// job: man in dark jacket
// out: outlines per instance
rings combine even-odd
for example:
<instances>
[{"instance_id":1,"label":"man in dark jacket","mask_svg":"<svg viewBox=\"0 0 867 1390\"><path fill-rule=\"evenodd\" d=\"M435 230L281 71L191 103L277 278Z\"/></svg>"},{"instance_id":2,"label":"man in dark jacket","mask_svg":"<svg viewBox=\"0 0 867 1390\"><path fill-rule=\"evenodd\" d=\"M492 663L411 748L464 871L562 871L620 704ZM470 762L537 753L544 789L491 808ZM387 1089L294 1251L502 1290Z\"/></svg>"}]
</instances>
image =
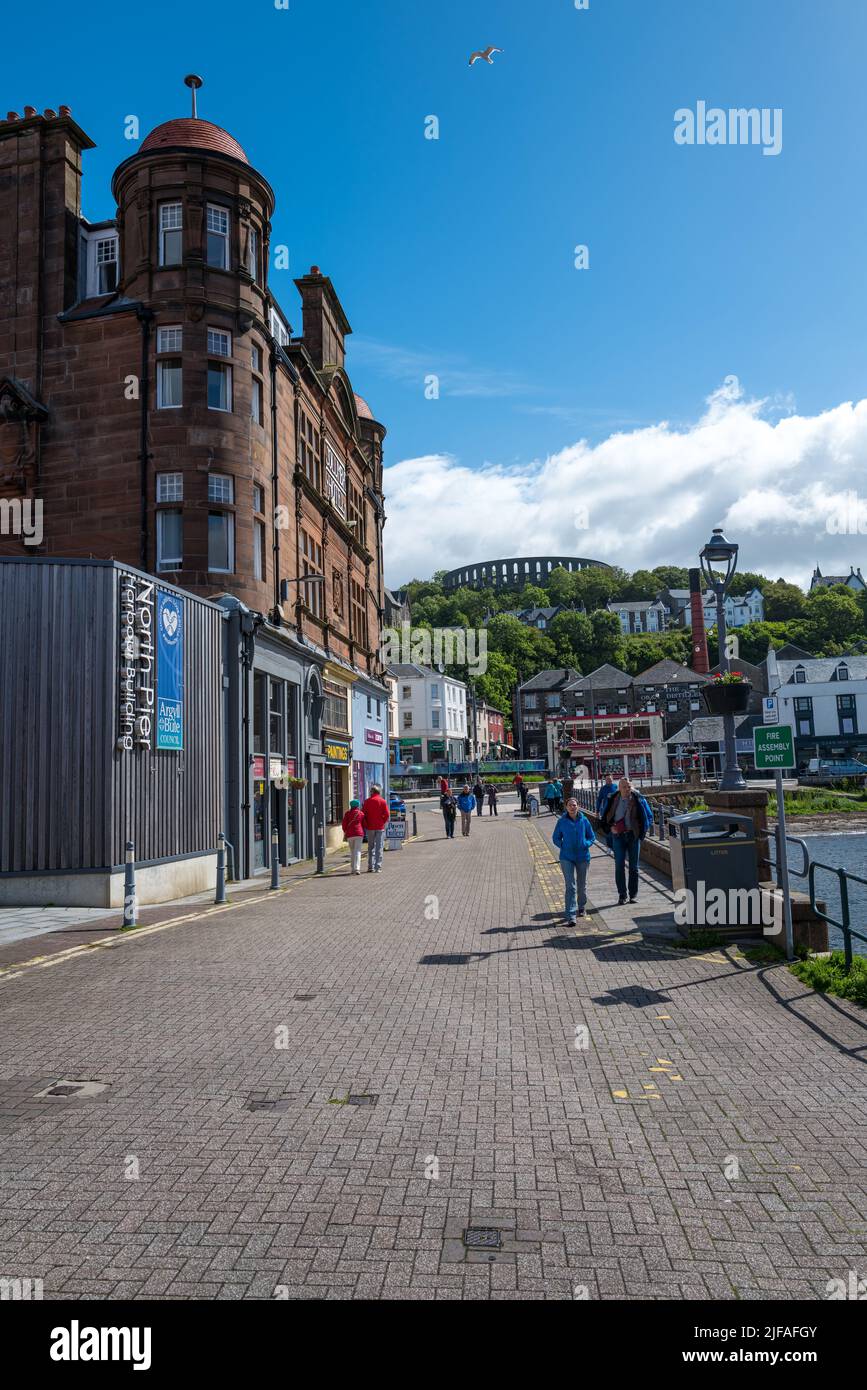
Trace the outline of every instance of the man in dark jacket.
<instances>
[{"instance_id":1,"label":"man in dark jacket","mask_svg":"<svg viewBox=\"0 0 867 1390\"><path fill-rule=\"evenodd\" d=\"M619 906L627 903L627 885L626 870L628 864L628 900L633 903L637 900L639 880L638 870L641 842L645 834L645 817L641 797L634 791L627 777L621 777L615 794L610 796L601 816L601 823L606 833L610 835L615 865L615 881L619 897Z\"/></svg>"},{"instance_id":2,"label":"man in dark jacket","mask_svg":"<svg viewBox=\"0 0 867 1390\"><path fill-rule=\"evenodd\" d=\"M476 803L477 815L481 818L483 810L483 806L484 788L480 776L477 776L473 785L472 790Z\"/></svg>"}]
</instances>

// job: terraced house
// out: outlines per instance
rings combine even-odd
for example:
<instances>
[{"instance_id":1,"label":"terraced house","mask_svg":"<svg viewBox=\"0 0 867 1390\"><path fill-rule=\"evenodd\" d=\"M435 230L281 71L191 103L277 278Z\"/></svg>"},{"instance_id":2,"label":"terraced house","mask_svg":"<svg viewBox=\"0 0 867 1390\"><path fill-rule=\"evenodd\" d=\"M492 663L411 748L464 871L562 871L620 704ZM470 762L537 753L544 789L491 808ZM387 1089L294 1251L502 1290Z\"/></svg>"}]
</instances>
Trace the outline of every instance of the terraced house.
<instances>
[{"instance_id":1,"label":"terraced house","mask_svg":"<svg viewBox=\"0 0 867 1390\"><path fill-rule=\"evenodd\" d=\"M195 114L159 124L115 171L111 184L114 216L90 222L81 211L82 159L93 143L65 106L39 114L30 106L0 122L0 497L42 501L42 543L10 533L0 535L0 556L112 558L191 594L217 600L227 613L224 683L227 693L225 764L226 827L246 872L267 868L275 829L282 863L310 853L321 838L334 841L352 789L387 771L387 697L378 651L384 596L382 558L382 448L386 430L352 387L344 362L351 327L331 279L316 266L293 282L300 297L301 331L295 333L283 302L289 275L272 269L273 189L230 133Z\"/></svg>"}]
</instances>

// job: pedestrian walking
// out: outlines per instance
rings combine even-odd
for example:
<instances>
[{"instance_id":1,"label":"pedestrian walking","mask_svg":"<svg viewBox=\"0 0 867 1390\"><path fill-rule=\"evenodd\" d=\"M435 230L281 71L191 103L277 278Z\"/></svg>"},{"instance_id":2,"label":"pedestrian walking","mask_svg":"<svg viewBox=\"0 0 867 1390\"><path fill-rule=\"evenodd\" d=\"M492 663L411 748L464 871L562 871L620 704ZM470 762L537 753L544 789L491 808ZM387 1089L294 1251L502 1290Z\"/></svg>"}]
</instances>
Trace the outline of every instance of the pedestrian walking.
<instances>
[{"instance_id":1,"label":"pedestrian walking","mask_svg":"<svg viewBox=\"0 0 867 1390\"><path fill-rule=\"evenodd\" d=\"M462 835L468 837L470 833L472 813L476 806L475 798L468 784L464 785L457 799L457 806L461 813Z\"/></svg>"},{"instance_id":2,"label":"pedestrian walking","mask_svg":"<svg viewBox=\"0 0 867 1390\"><path fill-rule=\"evenodd\" d=\"M564 812L557 821L552 837L553 842L560 852L560 866L564 877L565 897L565 914L568 925L575 926L577 918L585 917L587 871L590 858L590 848L595 841L595 835L589 820L580 810L576 799L570 798Z\"/></svg>"},{"instance_id":3,"label":"pedestrian walking","mask_svg":"<svg viewBox=\"0 0 867 1390\"><path fill-rule=\"evenodd\" d=\"M361 861L364 833L365 829L363 812L357 799L353 799L342 819L342 828L344 836L348 843L350 852L350 870L352 875L359 875L361 871Z\"/></svg>"},{"instance_id":4,"label":"pedestrian walking","mask_svg":"<svg viewBox=\"0 0 867 1390\"><path fill-rule=\"evenodd\" d=\"M520 807L521 811L526 811L527 807L527 790L522 774L518 773L512 778L512 783L516 788L520 798Z\"/></svg>"},{"instance_id":5,"label":"pedestrian walking","mask_svg":"<svg viewBox=\"0 0 867 1390\"><path fill-rule=\"evenodd\" d=\"M457 813L457 803L450 791L441 797L441 809L443 816L446 834L446 838L454 838L455 825Z\"/></svg>"},{"instance_id":6,"label":"pedestrian walking","mask_svg":"<svg viewBox=\"0 0 867 1390\"><path fill-rule=\"evenodd\" d=\"M601 821L610 799L617 791L617 782L613 773L607 772L597 794L596 807L597 815ZM612 849L612 834L608 830L605 834L605 840L608 848Z\"/></svg>"},{"instance_id":7,"label":"pedestrian walking","mask_svg":"<svg viewBox=\"0 0 867 1390\"><path fill-rule=\"evenodd\" d=\"M548 807L549 812L553 815L557 814L557 805L558 795L557 784L555 780L551 779L547 784L544 793L544 798Z\"/></svg>"},{"instance_id":8,"label":"pedestrian walking","mask_svg":"<svg viewBox=\"0 0 867 1390\"><path fill-rule=\"evenodd\" d=\"M390 818L389 809L381 794L381 787L375 782L371 787L369 796L365 801L362 809L365 829L368 839L368 872L380 872L382 867L385 828Z\"/></svg>"},{"instance_id":9,"label":"pedestrian walking","mask_svg":"<svg viewBox=\"0 0 867 1390\"><path fill-rule=\"evenodd\" d=\"M498 816L497 795L497 791L496 786L492 783L488 783L487 788L487 794L489 811L489 815Z\"/></svg>"},{"instance_id":10,"label":"pedestrian walking","mask_svg":"<svg viewBox=\"0 0 867 1390\"><path fill-rule=\"evenodd\" d=\"M478 775L473 786L472 791L476 801L477 815L481 817L483 810L484 788L481 779Z\"/></svg>"},{"instance_id":11,"label":"pedestrian walking","mask_svg":"<svg viewBox=\"0 0 867 1390\"><path fill-rule=\"evenodd\" d=\"M447 776L443 775L440 778L439 785L440 795L443 796L450 793L450 788Z\"/></svg>"},{"instance_id":12,"label":"pedestrian walking","mask_svg":"<svg viewBox=\"0 0 867 1390\"><path fill-rule=\"evenodd\" d=\"M639 882L638 865L642 841L652 820L652 813L647 800L634 790L628 778L621 777L615 793L610 796L601 818L603 829L610 833L615 865L615 882L619 897L619 905L624 905L628 901L634 903L637 899Z\"/></svg>"}]
</instances>

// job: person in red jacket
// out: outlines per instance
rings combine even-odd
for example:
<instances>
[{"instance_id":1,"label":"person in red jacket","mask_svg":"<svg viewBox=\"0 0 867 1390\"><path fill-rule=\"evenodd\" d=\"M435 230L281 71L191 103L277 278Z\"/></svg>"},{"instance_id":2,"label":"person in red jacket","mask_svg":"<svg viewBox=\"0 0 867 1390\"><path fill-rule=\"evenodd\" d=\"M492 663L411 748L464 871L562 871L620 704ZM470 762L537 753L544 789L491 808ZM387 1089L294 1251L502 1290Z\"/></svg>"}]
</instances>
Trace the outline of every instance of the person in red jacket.
<instances>
[{"instance_id":1,"label":"person in red jacket","mask_svg":"<svg viewBox=\"0 0 867 1390\"><path fill-rule=\"evenodd\" d=\"M358 876L361 871L361 859L365 826L363 814L358 799L353 799L342 820L342 826L344 837L348 842L350 851L351 873Z\"/></svg>"},{"instance_id":2,"label":"person in red jacket","mask_svg":"<svg viewBox=\"0 0 867 1390\"><path fill-rule=\"evenodd\" d=\"M444 774L440 779L439 784L440 793L441 797L451 794L448 779Z\"/></svg>"},{"instance_id":3,"label":"person in red jacket","mask_svg":"<svg viewBox=\"0 0 867 1390\"><path fill-rule=\"evenodd\" d=\"M362 809L365 828L368 840L368 872L381 872L385 829L390 817L389 809L381 794L381 787L374 783L371 787L371 793L365 801Z\"/></svg>"}]
</instances>

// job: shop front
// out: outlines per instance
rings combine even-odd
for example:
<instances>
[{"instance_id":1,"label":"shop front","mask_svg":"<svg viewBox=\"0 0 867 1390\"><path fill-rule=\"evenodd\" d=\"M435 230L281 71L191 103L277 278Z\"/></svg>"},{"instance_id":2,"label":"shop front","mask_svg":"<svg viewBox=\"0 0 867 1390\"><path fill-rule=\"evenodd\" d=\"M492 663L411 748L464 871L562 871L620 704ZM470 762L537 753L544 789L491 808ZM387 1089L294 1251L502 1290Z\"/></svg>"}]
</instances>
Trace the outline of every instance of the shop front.
<instances>
[{"instance_id":1,"label":"shop front","mask_svg":"<svg viewBox=\"0 0 867 1390\"><path fill-rule=\"evenodd\" d=\"M352 760L350 741L327 736L324 740L325 766L325 808L326 848L334 848L343 843L342 826L343 816L349 805L349 774Z\"/></svg>"},{"instance_id":2,"label":"shop front","mask_svg":"<svg viewBox=\"0 0 867 1390\"><path fill-rule=\"evenodd\" d=\"M388 693L385 687L360 679L352 689L352 796L363 802L369 794L373 785L378 785L386 796L388 788L388 726Z\"/></svg>"}]
</instances>

